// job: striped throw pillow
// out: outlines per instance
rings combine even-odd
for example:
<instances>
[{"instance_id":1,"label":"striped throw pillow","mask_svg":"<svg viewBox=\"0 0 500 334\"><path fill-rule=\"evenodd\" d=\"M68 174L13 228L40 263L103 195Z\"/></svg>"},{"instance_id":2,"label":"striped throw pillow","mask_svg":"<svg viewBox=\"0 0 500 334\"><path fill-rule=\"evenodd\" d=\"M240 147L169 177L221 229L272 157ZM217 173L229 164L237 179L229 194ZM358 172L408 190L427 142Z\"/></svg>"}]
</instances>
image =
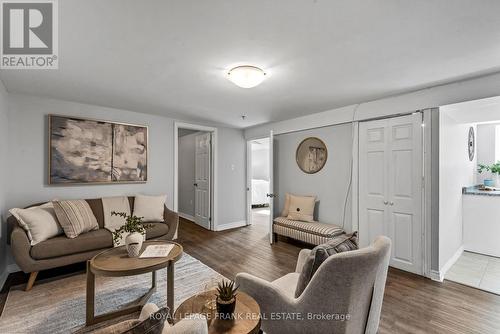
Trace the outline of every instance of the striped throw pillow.
<instances>
[{"instance_id":1,"label":"striped throw pillow","mask_svg":"<svg viewBox=\"0 0 500 334\"><path fill-rule=\"evenodd\" d=\"M96 218L87 202L84 200L68 200L64 201L57 201L53 202L55 212L58 220L65 233L68 238L75 238L82 233L85 233L99 228Z\"/></svg>"}]
</instances>

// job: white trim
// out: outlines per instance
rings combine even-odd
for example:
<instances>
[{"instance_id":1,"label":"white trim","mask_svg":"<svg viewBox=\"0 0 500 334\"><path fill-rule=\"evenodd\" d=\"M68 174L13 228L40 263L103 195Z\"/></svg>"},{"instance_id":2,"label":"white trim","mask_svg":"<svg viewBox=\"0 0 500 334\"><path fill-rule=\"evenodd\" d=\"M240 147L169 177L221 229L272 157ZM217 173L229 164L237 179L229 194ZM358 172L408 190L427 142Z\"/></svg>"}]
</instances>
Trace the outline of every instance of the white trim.
<instances>
[{"instance_id":1,"label":"white trim","mask_svg":"<svg viewBox=\"0 0 500 334\"><path fill-rule=\"evenodd\" d=\"M246 176L246 184L247 182L246 191L246 199L247 207L246 214L247 224L250 225L252 224L252 140L248 140L246 146L247 153Z\"/></svg>"},{"instance_id":2,"label":"white trim","mask_svg":"<svg viewBox=\"0 0 500 334\"><path fill-rule=\"evenodd\" d=\"M432 180L432 124L431 120L433 109L427 109L422 111L423 117L423 137L423 171L422 214L423 221L422 228L422 245L423 267L423 275L434 280L434 276L437 271L432 270L432 240L431 236L432 230L432 182L437 180Z\"/></svg>"},{"instance_id":3,"label":"white trim","mask_svg":"<svg viewBox=\"0 0 500 334\"><path fill-rule=\"evenodd\" d=\"M351 173L352 177L351 190L351 217L352 215L351 227L352 231L359 231L359 122L353 122L352 125L353 137L354 139L352 143L352 169Z\"/></svg>"},{"instance_id":4,"label":"white trim","mask_svg":"<svg viewBox=\"0 0 500 334\"><path fill-rule=\"evenodd\" d=\"M247 221L245 220L241 221L238 221L224 224L220 225L217 226L217 230L215 231L221 231L236 228L243 227L247 225Z\"/></svg>"},{"instance_id":5,"label":"white trim","mask_svg":"<svg viewBox=\"0 0 500 334\"><path fill-rule=\"evenodd\" d=\"M191 215L180 212L178 212L179 217L183 218L190 221L195 222L195 217Z\"/></svg>"},{"instance_id":6,"label":"white trim","mask_svg":"<svg viewBox=\"0 0 500 334\"><path fill-rule=\"evenodd\" d=\"M218 197L218 185L217 181L218 169L218 164L217 135L218 131L217 128L194 124L179 122L174 122L174 189L173 208L176 213L178 210L178 152L178 134L180 128L194 130L210 132L212 133L212 184L211 217L211 230L216 231L218 222L218 212L217 207Z\"/></svg>"},{"instance_id":7,"label":"white trim","mask_svg":"<svg viewBox=\"0 0 500 334\"><path fill-rule=\"evenodd\" d=\"M463 253L464 251L464 247L462 244L457 250L454 254L445 264L440 270L439 272L431 269L431 273L430 277L431 279L436 281L443 282L445 278L445 276L448 270L453 266Z\"/></svg>"}]
</instances>

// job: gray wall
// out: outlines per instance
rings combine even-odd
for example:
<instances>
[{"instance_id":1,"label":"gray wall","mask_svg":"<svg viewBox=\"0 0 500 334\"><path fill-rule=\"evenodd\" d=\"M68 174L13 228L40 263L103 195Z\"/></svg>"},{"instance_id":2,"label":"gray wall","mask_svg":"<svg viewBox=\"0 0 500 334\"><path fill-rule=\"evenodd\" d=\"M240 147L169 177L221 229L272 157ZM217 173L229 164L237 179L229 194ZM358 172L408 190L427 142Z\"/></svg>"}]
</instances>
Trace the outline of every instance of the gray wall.
<instances>
[{"instance_id":1,"label":"gray wall","mask_svg":"<svg viewBox=\"0 0 500 334\"><path fill-rule=\"evenodd\" d=\"M321 222L336 224L342 226L342 220L344 204L349 181L352 155L352 134L353 128L351 124L339 125L284 134L275 136L274 151L274 193L279 195L278 200L278 205L275 205L275 214L279 214L284 204L284 196L286 192L302 195L316 195L319 201L317 208L318 217ZM323 169L315 174L307 174L301 171L294 160L297 147L303 139L313 136L317 137L324 141L328 150L328 159ZM351 232L351 199L349 195L346 210L345 224L344 228Z\"/></svg>"},{"instance_id":2,"label":"gray wall","mask_svg":"<svg viewBox=\"0 0 500 334\"><path fill-rule=\"evenodd\" d=\"M7 214L6 199L8 193L7 188L7 184L9 168L6 162L9 161L8 144L8 107L7 94L3 84L0 80L0 162L1 160L0 167L0 289L7 274L6 269L6 229L5 218Z\"/></svg>"},{"instance_id":3,"label":"gray wall","mask_svg":"<svg viewBox=\"0 0 500 334\"><path fill-rule=\"evenodd\" d=\"M179 144L178 165L179 177L178 181L179 201L178 208L179 212L187 215L194 216L194 198L195 190L194 192L195 170L195 138L198 133L194 133L185 135L179 138Z\"/></svg>"},{"instance_id":4,"label":"gray wall","mask_svg":"<svg viewBox=\"0 0 500 334\"><path fill-rule=\"evenodd\" d=\"M168 207L173 206L173 152L174 120L165 117L103 107L23 95L9 94L9 150L3 156L9 156L7 168L4 163L0 168L6 168L0 175L7 175L9 182L7 186L8 192L5 208L22 207L33 203L55 199L94 198L109 196L143 194L166 194ZM57 114L149 125L149 151L148 182L144 184L54 186L47 186L48 165L47 160L47 114ZM216 224L221 225L246 220L245 193L246 144L242 130L234 129L218 128L219 171L218 176L218 206L219 218ZM3 239L1 248L6 244ZM11 258L7 263L13 263Z\"/></svg>"},{"instance_id":5,"label":"gray wall","mask_svg":"<svg viewBox=\"0 0 500 334\"><path fill-rule=\"evenodd\" d=\"M246 221L246 142L242 130L226 128L220 128L218 132L218 141L217 145L218 151L218 207L219 225L227 224Z\"/></svg>"}]
</instances>

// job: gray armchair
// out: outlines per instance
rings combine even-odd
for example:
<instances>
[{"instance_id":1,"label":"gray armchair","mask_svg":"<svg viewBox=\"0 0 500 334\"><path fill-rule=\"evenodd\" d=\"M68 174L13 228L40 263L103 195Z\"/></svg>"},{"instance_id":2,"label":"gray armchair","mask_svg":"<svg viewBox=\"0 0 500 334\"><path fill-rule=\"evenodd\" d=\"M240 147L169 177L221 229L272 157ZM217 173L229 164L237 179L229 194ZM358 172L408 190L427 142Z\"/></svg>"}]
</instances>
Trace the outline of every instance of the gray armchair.
<instances>
[{"instance_id":1,"label":"gray armchair","mask_svg":"<svg viewBox=\"0 0 500 334\"><path fill-rule=\"evenodd\" d=\"M236 280L241 290L252 296L259 303L263 317L262 328L267 334L320 333L356 333L375 334L378 329L390 254L391 241L385 237L378 237L371 246L358 250L341 253L330 256L318 269L301 295L295 299L295 291L302 268L311 251L304 249L300 252L295 272L286 275L272 282L269 282L245 273L237 274Z\"/></svg>"}]
</instances>

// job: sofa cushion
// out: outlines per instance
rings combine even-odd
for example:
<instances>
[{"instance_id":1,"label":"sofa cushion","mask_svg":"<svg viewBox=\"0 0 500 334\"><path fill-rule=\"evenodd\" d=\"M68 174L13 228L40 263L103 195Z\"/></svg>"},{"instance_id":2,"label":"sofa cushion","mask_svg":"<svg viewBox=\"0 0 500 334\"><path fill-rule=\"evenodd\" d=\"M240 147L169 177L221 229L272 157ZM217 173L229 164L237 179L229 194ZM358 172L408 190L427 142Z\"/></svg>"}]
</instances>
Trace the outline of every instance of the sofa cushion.
<instances>
[{"instance_id":1,"label":"sofa cushion","mask_svg":"<svg viewBox=\"0 0 500 334\"><path fill-rule=\"evenodd\" d=\"M151 227L147 229L146 230L146 239L151 239L161 237L167 233L169 229L167 224L163 223L148 223Z\"/></svg>"},{"instance_id":2,"label":"sofa cushion","mask_svg":"<svg viewBox=\"0 0 500 334\"><path fill-rule=\"evenodd\" d=\"M109 248L113 246L111 232L105 229L99 229L90 232L81 234L77 237L72 239L68 238L64 235L58 236L39 243L35 245L31 248L31 256L37 260L57 257L90 251L100 249Z\"/></svg>"},{"instance_id":3,"label":"sofa cushion","mask_svg":"<svg viewBox=\"0 0 500 334\"><path fill-rule=\"evenodd\" d=\"M358 243L357 232L352 232L354 233L339 235L326 243L317 246L313 249L305 262L297 282L295 296L297 298L301 295L320 266L331 256L339 253L358 249Z\"/></svg>"},{"instance_id":4,"label":"sofa cushion","mask_svg":"<svg viewBox=\"0 0 500 334\"><path fill-rule=\"evenodd\" d=\"M53 203L55 212L58 220L65 233L68 238L74 238L83 233L98 229L99 227L95 216L88 203L84 200L67 200L63 201L54 201Z\"/></svg>"}]
</instances>

